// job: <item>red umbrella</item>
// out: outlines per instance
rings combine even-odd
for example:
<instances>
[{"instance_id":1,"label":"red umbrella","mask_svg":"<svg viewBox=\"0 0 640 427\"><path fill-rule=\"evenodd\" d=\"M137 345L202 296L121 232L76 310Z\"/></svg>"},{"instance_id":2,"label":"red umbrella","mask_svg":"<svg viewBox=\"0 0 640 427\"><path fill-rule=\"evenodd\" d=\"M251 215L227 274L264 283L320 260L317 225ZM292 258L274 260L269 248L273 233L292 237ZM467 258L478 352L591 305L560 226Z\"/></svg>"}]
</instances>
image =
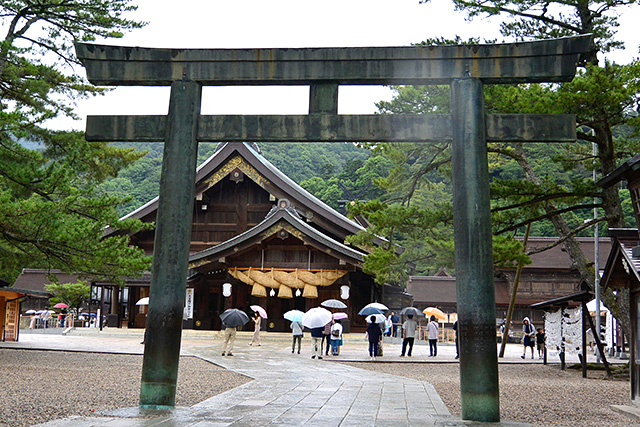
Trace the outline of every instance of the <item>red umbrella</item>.
<instances>
[{"instance_id":1,"label":"red umbrella","mask_svg":"<svg viewBox=\"0 0 640 427\"><path fill-rule=\"evenodd\" d=\"M66 309L70 307L66 304L61 302L53 306L55 308Z\"/></svg>"}]
</instances>

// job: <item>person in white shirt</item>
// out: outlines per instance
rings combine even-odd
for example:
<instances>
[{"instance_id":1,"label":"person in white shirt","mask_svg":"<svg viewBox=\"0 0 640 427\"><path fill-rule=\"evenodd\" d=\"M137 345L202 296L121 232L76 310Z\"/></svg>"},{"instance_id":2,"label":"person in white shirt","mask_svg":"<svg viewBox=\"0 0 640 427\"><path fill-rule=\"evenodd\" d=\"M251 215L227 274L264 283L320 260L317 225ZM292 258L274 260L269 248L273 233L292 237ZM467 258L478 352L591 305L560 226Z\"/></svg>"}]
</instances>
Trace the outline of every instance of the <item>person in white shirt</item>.
<instances>
[{"instance_id":1,"label":"person in white shirt","mask_svg":"<svg viewBox=\"0 0 640 427\"><path fill-rule=\"evenodd\" d=\"M340 320L335 320L335 322L331 328L331 343L332 355L337 356L339 353L339 348L342 342L342 338L343 328Z\"/></svg>"},{"instance_id":2,"label":"person in white shirt","mask_svg":"<svg viewBox=\"0 0 640 427\"><path fill-rule=\"evenodd\" d=\"M292 348L292 352L293 354L295 350L296 340L298 344L298 348L297 353L300 354L301 348L301 343L303 335L303 328L300 322L296 321L295 321L291 323L291 327L293 336Z\"/></svg>"},{"instance_id":3,"label":"person in white shirt","mask_svg":"<svg viewBox=\"0 0 640 427\"><path fill-rule=\"evenodd\" d=\"M428 337L429 343L430 353L429 357L437 357L437 348L438 334L439 326L434 315L430 316L430 321L427 326Z\"/></svg>"},{"instance_id":4,"label":"person in white shirt","mask_svg":"<svg viewBox=\"0 0 640 427\"><path fill-rule=\"evenodd\" d=\"M403 331L403 340L401 357L404 357L408 345L408 351L407 356L411 357L417 326L417 322L413 319L413 315L407 315L407 320L403 323L402 327Z\"/></svg>"}]
</instances>

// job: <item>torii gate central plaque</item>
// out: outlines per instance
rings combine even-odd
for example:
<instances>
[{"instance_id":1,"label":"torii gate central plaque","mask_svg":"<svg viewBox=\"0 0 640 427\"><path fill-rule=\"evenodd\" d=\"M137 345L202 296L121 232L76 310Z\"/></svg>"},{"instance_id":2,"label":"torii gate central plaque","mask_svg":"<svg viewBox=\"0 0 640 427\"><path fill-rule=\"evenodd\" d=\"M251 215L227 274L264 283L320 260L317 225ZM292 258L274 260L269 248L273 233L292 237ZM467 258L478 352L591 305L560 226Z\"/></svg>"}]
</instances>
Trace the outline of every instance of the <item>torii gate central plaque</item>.
<instances>
[{"instance_id":1,"label":"torii gate central plaque","mask_svg":"<svg viewBox=\"0 0 640 427\"><path fill-rule=\"evenodd\" d=\"M495 306L487 150L487 141L559 142L576 140L574 116L508 115L485 115L483 85L571 81L580 54L589 50L590 36L577 37L513 44L351 48L260 49L157 49L77 44L77 54L86 67L89 81L98 85L133 85L172 86L168 116L89 116L87 122L87 139L107 141L165 141L155 239L146 344L144 355L140 397L140 408L174 407L186 279L198 141L294 141L305 142L344 141L452 141L454 201L454 228L459 326L462 419L487 422L499 421L498 369L495 328ZM377 84L449 84L451 88L451 115L337 115L338 85L373 85ZM201 89L203 85L310 85L309 116L200 116Z\"/></svg>"}]
</instances>

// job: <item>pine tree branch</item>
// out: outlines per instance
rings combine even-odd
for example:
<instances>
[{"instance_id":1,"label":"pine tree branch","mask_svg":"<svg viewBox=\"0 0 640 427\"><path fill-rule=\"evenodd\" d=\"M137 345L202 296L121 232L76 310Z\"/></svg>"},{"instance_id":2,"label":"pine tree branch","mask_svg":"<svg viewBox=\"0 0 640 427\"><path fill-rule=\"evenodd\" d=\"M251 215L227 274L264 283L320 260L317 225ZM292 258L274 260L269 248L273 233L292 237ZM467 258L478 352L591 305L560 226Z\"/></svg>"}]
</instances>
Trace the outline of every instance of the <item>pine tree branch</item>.
<instances>
[{"instance_id":1,"label":"pine tree branch","mask_svg":"<svg viewBox=\"0 0 640 427\"><path fill-rule=\"evenodd\" d=\"M601 204L584 204L582 205L574 205L563 209L551 210L547 210L545 214L537 216L504 228L496 232L495 234L500 234L511 231L514 231L530 223L539 221L557 216L564 213L569 212L576 210L583 209L598 207L601 207Z\"/></svg>"}]
</instances>

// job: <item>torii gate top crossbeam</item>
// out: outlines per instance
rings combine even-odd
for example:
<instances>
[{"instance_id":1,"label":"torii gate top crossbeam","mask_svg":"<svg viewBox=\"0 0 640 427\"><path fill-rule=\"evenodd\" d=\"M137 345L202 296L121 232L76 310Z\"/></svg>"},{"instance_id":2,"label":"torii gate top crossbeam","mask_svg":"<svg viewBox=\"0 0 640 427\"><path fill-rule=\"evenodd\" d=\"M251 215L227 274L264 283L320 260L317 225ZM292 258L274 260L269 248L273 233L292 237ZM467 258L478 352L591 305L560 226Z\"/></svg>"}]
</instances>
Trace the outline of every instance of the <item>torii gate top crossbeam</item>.
<instances>
[{"instance_id":1,"label":"torii gate top crossbeam","mask_svg":"<svg viewBox=\"0 0 640 427\"><path fill-rule=\"evenodd\" d=\"M173 49L111 46L80 43L76 44L77 55L86 67L88 78L95 85L167 86L173 81L186 80L196 81L203 85L304 85L329 81L345 85L418 84L448 84L452 79L468 77L478 78L487 84L531 83L569 81L573 78L580 53L588 51L591 35L548 40L505 44L392 47L240 49Z\"/></svg>"}]
</instances>

